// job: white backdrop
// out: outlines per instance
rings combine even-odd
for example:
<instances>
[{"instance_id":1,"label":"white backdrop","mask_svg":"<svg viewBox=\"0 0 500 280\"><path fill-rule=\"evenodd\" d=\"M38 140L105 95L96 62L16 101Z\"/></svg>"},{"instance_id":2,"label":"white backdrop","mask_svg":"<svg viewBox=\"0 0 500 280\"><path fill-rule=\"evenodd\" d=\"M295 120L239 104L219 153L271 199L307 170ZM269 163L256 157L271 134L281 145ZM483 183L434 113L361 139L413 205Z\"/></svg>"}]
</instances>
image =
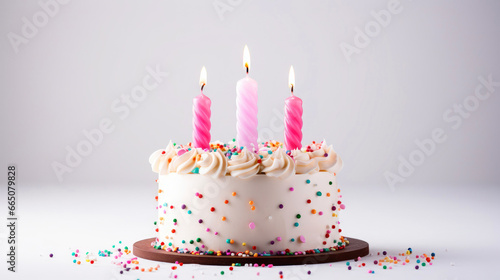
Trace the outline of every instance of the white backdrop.
<instances>
[{"instance_id":1,"label":"white backdrop","mask_svg":"<svg viewBox=\"0 0 500 280\"><path fill-rule=\"evenodd\" d=\"M151 152L166 145L170 139L183 144L191 140L192 98L199 93L198 78L202 65L207 66L208 82L205 93L212 99L212 139L226 141L235 137L235 82L243 76L242 57L243 46L248 43L252 59L251 76L259 82L259 130L263 136L282 140L281 116L285 99L289 94L287 83L289 66L294 65L297 79L296 94L304 100L304 143L325 138L344 157L343 183L356 185L387 184L384 174L388 170L406 180L396 186L425 183L468 184L498 184L496 173L500 155L498 126L495 122L500 118L498 84L490 97L478 104L470 114L455 130L458 119L444 120L443 114L473 95L480 75L500 81L499 3L495 1L464 2L440 1L318 1L219 1L71 1L46 8L34 1L2 1L1 6L1 69L2 101L0 107L2 136L0 148L2 164L15 163L21 172L20 180L35 184L105 183L140 184L154 180L147 161ZM399 155L407 159L416 148L415 140L429 138L434 128L443 128L448 139L422 160L414 154L417 165L413 174L398 174ZM67 147L74 149L86 139L82 131L98 128L101 120L109 118L114 129L72 168L66 163ZM131 96L134 87L141 85L150 68L169 73L139 101L126 105L121 96ZM60 183L52 165L55 161L68 166ZM458 113L453 112L448 117L457 119Z\"/></svg>"}]
</instances>

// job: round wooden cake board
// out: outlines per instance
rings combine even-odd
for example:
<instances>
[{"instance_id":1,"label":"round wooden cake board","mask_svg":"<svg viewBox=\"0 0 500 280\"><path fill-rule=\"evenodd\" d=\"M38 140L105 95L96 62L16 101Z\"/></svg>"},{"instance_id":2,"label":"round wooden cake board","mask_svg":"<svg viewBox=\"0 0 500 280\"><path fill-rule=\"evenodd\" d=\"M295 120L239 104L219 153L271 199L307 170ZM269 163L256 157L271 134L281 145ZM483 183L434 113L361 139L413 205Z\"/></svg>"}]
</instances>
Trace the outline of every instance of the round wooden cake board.
<instances>
[{"instance_id":1,"label":"round wooden cake board","mask_svg":"<svg viewBox=\"0 0 500 280\"><path fill-rule=\"evenodd\" d=\"M348 260L353 260L356 258L365 256L369 254L369 244L362 240L346 237L349 243L345 248L337 251L325 252L313 254L300 255L278 256L247 257L231 256L198 255L170 252L163 250L154 249L151 244L156 238L151 238L138 241L133 245L133 254L138 257L151 260L173 263L177 261L180 263L190 264L217 265L231 265L236 262L242 265L247 263L251 264L293 265L310 264L327 263Z\"/></svg>"}]
</instances>

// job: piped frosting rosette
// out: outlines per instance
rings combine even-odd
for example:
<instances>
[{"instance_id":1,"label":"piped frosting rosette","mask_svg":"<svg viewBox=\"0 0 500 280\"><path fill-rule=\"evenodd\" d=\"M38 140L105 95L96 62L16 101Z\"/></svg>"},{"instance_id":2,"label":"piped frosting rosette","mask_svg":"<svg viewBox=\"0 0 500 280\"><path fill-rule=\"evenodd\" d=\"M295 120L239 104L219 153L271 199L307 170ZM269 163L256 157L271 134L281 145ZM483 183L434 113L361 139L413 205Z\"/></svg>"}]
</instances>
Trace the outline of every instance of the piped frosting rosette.
<instances>
[{"instance_id":1,"label":"piped frosting rosette","mask_svg":"<svg viewBox=\"0 0 500 280\"><path fill-rule=\"evenodd\" d=\"M155 151L149 158L149 162L151 165L153 172L159 173L161 175L165 175L169 173L168 171L169 165L171 162L173 158L177 156L177 152L175 151L174 146L171 141L170 141L166 149L162 150L162 149Z\"/></svg>"},{"instance_id":2,"label":"piped frosting rosette","mask_svg":"<svg viewBox=\"0 0 500 280\"><path fill-rule=\"evenodd\" d=\"M257 174L260 169L260 165L258 156L254 153L244 148L241 152L231 157L231 160L228 161L229 167L228 165L228 170L231 176L238 177L243 179L248 178Z\"/></svg>"},{"instance_id":3,"label":"piped frosting rosette","mask_svg":"<svg viewBox=\"0 0 500 280\"><path fill-rule=\"evenodd\" d=\"M261 161L262 165L261 172L265 173L267 176L276 177L283 179L287 178L295 173L295 163L291 157L285 153L285 152L280 146L278 149L270 154L266 152Z\"/></svg>"}]
</instances>

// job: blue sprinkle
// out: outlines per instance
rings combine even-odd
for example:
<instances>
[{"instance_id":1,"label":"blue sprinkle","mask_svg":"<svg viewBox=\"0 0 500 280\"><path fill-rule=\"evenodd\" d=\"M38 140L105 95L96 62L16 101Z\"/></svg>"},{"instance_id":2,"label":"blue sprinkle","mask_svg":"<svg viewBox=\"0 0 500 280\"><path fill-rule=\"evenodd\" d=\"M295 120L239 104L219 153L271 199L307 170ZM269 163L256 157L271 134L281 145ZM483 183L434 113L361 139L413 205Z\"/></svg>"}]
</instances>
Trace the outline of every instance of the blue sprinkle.
<instances>
[{"instance_id":1,"label":"blue sprinkle","mask_svg":"<svg viewBox=\"0 0 500 280\"><path fill-rule=\"evenodd\" d=\"M308 178L306 181L307 185L308 184L311 182Z\"/></svg>"}]
</instances>

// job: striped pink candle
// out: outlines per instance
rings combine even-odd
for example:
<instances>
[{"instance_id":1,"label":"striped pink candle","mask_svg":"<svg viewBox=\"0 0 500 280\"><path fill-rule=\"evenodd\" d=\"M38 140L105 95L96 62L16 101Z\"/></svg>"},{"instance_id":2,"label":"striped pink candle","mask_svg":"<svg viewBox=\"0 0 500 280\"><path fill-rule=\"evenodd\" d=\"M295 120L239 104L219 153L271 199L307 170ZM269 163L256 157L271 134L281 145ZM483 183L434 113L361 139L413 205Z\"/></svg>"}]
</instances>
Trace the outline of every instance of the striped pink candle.
<instances>
[{"instance_id":1,"label":"striped pink candle","mask_svg":"<svg viewBox=\"0 0 500 280\"><path fill-rule=\"evenodd\" d=\"M195 148L210 149L210 144L211 136L210 131L211 127L211 123L210 119L211 115L211 100L206 96L203 93L204 86L206 85L207 75L205 67L203 67L200 76L201 94L197 96L193 100L193 144Z\"/></svg>"},{"instance_id":2,"label":"striped pink candle","mask_svg":"<svg viewBox=\"0 0 500 280\"><path fill-rule=\"evenodd\" d=\"M258 137L257 126L258 123L257 116L258 109L257 104L258 99L257 90L257 82L249 77L248 74L250 66L250 59L248 47L245 45L243 62L247 73L246 77L238 81L236 88L237 96L236 100L237 106L237 144L250 150L258 150L257 141Z\"/></svg>"},{"instance_id":3,"label":"striped pink candle","mask_svg":"<svg viewBox=\"0 0 500 280\"><path fill-rule=\"evenodd\" d=\"M291 66L289 74L289 86L291 90L291 96L285 100L285 127L284 136L285 146L287 150L301 149L302 133L302 128L303 124L302 117L303 112L302 105L302 100L294 95L295 77L293 66Z\"/></svg>"}]
</instances>

